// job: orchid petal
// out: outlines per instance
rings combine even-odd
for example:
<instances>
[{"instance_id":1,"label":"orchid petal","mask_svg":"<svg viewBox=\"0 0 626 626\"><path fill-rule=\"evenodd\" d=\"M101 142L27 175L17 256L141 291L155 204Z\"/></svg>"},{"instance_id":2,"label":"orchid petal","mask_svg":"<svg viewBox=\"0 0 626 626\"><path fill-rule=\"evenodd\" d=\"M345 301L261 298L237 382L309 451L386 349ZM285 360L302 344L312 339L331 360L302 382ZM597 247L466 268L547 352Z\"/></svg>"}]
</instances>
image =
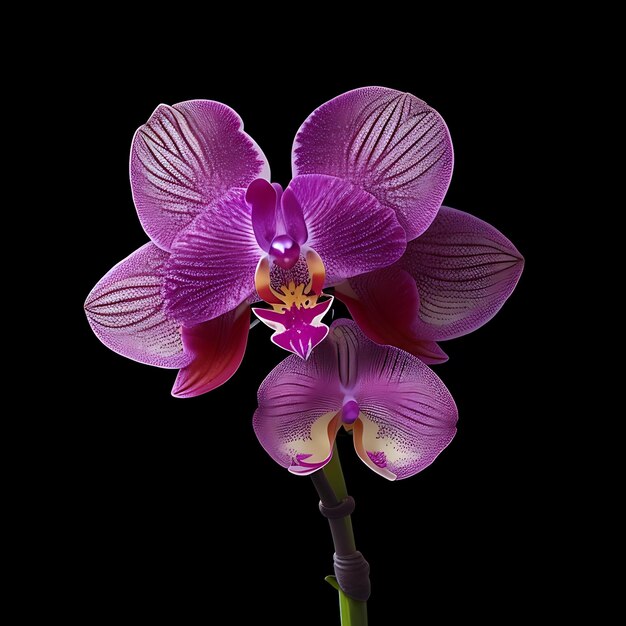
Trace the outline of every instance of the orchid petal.
<instances>
[{"instance_id":1,"label":"orchid petal","mask_svg":"<svg viewBox=\"0 0 626 626\"><path fill-rule=\"evenodd\" d=\"M193 361L179 372L172 391L172 395L179 398L194 397L210 391L223 384L236 372L244 356L249 329L249 317L247 304L242 304L236 309L209 321L182 330L182 339L186 354L193 356Z\"/></svg>"},{"instance_id":2,"label":"orchid petal","mask_svg":"<svg viewBox=\"0 0 626 626\"><path fill-rule=\"evenodd\" d=\"M266 158L255 142L244 132L241 118L230 108L220 103L206 100L193 100L171 106L159 105L146 124L138 129L133 139L130 162L131 185L138 214L145 231L159 247L169 251L176 236L192 222L194 218L234 188L245 187L256 178L269 178L269 168Z\"/></svg>"},{"instance_id":3,"label":"orchid petal","mask_svg":"<svg viewBox=\"0 0 626 626\"><path fill-rule=\"evenodd\" d=\"M333 349L324 342L315 351L309 360L305 361L294 355L281 362L269 375L260 386L258 394L258 408L254 415L253 424L255 432L262 446L277 463L295 473L308 474L321 468L330 460L336 432L340 425L337 415L342 406L342 395L334 363L330 358Z\"/></svg>"},{"instance_id":4,"label":"orchid petal","mask_svg":"<svg viewBox=\"0 0 626 626\"><path fill-rule=\"evenodd\" d=\"M436 215L449 185L453 166L453 150L448 130L441 116L424 102L413 95L381 87L366 87L345 93L322 105L309 116L297 133L292 152L293 175L310 174L326 174L344 178L372 194L384 205L394 209L408 239L413 239L425 231Z\"/></svg>"},{"instance_id":5,"label":"orchid petal","mask_svg":"<svg viewBox=\"0 0 626 626\"><path fill-rule=\"evenodd\" d=\"M326 283L331 285L343 279L389 265L400 258L406 247L405 235L392 210L382 206L372 195L354 186L350 182L329 176L315 175L294 177L285 193L292 192L303 211L308 231L307 245L318 253L322 260L326 271Z\"/></svg>"},{"instance_id":6,"label":"orchid petal","mask_svg":"<svg viewBox=\"0 0 626 626\"><path fill-rule=\"evenodd\" d=\"M431 340L450 339L464 335L480 327L493 317L511 294L522 272L524 261L522 256L508 239L492 226L469 214L447 207L442 207L436 219L426 233L416 240L409 243L407 251L399 263L415 279L420 296L419 316L415 333L421 338Z\"/></svg>"},{"instance_id":7,"label":"orchid petal","mask_svg":"<svg viewBox=\"0 0 626 626\"><path fill-rule=\"evenodd\" d=\"M264 251L269 252L271 243L276 233L276 216L277 194L276 188L265 179L259 178L252 182L247 188L245 198L247 203L251 208L251 215L253 228L258 244Z\"/></svg>"},{"instance_id":8,"label":"orchid petal","mask_svg":"<svg viewBox=\"0 0 626 626\"><path fill-rule=\"evenodd\" d=\"M135 361L166 368L177 368L187 366L192 356L183 353L183 346L180 333L180 324L167 316L161 292L163 279L163 268L169 255L152 243L148 243L112 268L96 285L87 298L85 308L89 324L98 338L111 350Z\"/></svg>"},{"instance_id":9,"label":"orchid petal","mask_svg":"<svg viewBox=\"0 0 626 626\"><path fill-rule=\"evenodd\" d=\"M235 308L255 292L254 279L256 267L263 252L258 246L252 226L250 210L245 201L243 189L232 192L220 200L209 210L200 215L194 222L174 243L171 256L166 268L164 291L168 314L188 326L197 324L217 317Z\"/></svg>"},{"instance_id":10,"label":"orchid petal","mask_svg":"<svg viewBox=\"0 0 626 626\"><path fill-rule=\"evenodd\" d=\"M419 293L414 280L409 273L396 266L355 277L336 286L334 295L346 305L355 321L363 332L373 341L379 344L398 347L420 358L424 363L432 364L445 362L448 357L434 341L424 340L419 334L418 314L419 310Z\"/></svg>"},{"instance_id":11,"label":"orchid petal","mask_svg":"<svg viewBox=\"0 0 626 626\"><path fill-rule=\"evenodd\" d=\"M308 475L324 467L331 460L335 437L341 425L339 417L336 413L330 412L321 416L311 424L309 438L298 443L298 452L288 468L291 473L299 475Z\"/></svg>"},{"instance_id":12,"label":"orchid petal","mask_svg":"<svg viewBox=\"0 0 626 626\"><path fill-rule=\"evenodd\" d=\"M354 440L357 453L370 468L389 479L404 479L426 468L450 442L456 433L457 410L452 397L442 382L429 367L405 351L389 346L380 346L367 339L353 321L337 320L332 326L329 341L334 342L347 371L355 382L350 392L360 409L359 417L354 426Z\"/></svg>"}]
</instances>

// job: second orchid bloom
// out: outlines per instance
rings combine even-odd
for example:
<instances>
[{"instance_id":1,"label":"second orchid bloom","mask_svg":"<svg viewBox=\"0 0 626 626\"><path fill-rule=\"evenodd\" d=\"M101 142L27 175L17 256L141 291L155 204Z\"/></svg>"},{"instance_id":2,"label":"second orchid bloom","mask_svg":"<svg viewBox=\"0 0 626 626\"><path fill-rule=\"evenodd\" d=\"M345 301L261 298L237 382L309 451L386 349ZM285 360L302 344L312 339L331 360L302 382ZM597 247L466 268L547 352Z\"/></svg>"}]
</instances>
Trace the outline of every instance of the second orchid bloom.
<instances>
[{"instance_id":1,"label":"second orchid bloom","mask_svg":"<svg viewBox=\"0 0 626 626\"><path fill-rule=\"evenodd\" d=\"M353 321L342 319L334 322L329 337L306 362L293 356L287 358L274 369L261 385L258 395L259 406L254 416L254 428L260 442L273 459L294 474L308 475L324 467L331 459L336 435L342 427L353 432L354 447L361 460L375 472L390 480L407 478L426 468L451 441L456 432L457 410L452 397L440 379L419 359L398 348L378 345L366 338Z\"/></svg>"}]
</instances>

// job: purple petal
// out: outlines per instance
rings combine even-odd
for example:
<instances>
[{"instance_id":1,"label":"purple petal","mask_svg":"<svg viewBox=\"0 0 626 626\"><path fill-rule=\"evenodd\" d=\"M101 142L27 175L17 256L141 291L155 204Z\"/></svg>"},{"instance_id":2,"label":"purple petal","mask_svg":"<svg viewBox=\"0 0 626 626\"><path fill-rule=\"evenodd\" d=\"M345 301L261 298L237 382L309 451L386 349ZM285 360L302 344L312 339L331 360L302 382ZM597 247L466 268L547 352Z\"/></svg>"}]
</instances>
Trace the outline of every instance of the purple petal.
<instances>
[{"instance_id":1,"label":"purple petal","mask_svg":"<svg viewBox=\"0 0 626 626\"><path fill-rule=\"evenodd\" d=\"M281 203L282 207L282 217L286 233L300 245L304 244L308 238L308 233L303 213L303 209L293 193L292 189L287 188L282 197Z\"/></svg>"},{"instance_id":2,"label":"purple petal","mask_svg":"<svg viewBox=\"0 0 626 626\"><path fill-rule=\"evenodd\" d=\"M179 372L172 391L173 396L182 398L197 396L210 391L223 384L236 372L244 356L249 328L248 305L242 304L238 308L210 321L182 330L182 338L186 352L193 357L193 361Z\"/></svg>"},{"instance_id":3,"label":"purple petal","mask_svg":"<svg viewBox=\"0 0 626 626\"><path fill-rule=\"evenodd\" d=\"M335 295L346 305L355 321L368 338L379 344L395 346L413 354L427 364L444 363L448 357L434 341L424 340L419 333L420 328L418 314L420 305L419 294L415 281L409 273L394 265L394 266L355 277L336 286Z\"/></svg>"},{"instance_id":4,"label":"purple petal","mask_svg":"<svg viewBox=\"0 0 626 626\"><path fill-rule=\"evenodd\" d=\"M319 325L317 326L309 326L304 330L298 331L292 328L284 331L276 333L272 336L271 341L288 352L291 352L303 359L308 359L313 349L325 339L329 331L327 325Z\"/></svg>"},{"instance_id":5,"label":"purple petal","mask_svg":"<svg viewBox=\"0 0 626 626\"><path fill-rule=\"evenodd\" d=\"M254 277L257 264L264 253L258 246L252 226L250 210L244 199L245 191L240 189L233 191L219 201L209 210L200 215L194 222L174 243L171 256L166 268L164 293L168 314L186 325L194 325L217 317L235 308L255 292Z\"/></svg>"},{"instance_id":6,"label":"purple petal","mask_svg":"<svg viewBox=\"0 0 626 626\"><path fill-rule=\"evenodd\" d=\"M169 251L177 234L191 223L196 216L232 189L246 186L256 178L269 178L269 168L265 156L253 140L244 132L242 120L232 109L220 103L206 100L193 100L171 106L159 105L146 124L138 129L133 139L130 162L131 185L138 214L145 231L155 243Z\"/></svg>"},{"instance_id":7,"label":"purple petal","mask_svg":"<svg viewBox=\"0 0 626 626\"><path fill-rule=\"evenodd\" d=\"M178 368L186 366L193 357L184 353L179 324L166 315L162 294L163 268L170 255L149 242L115 266L97 283L85 302L85 309L90 326L99 339L114 352L139 362L166 368Z\"/></svg>"},{"instance_id":8,"label":"purple petal","mask_svg":"<svg viewBox=\"0 0 626 626\"><path fill-rule=\"evenodd\" d=\"M341 409L343 396L337 376L335 362L332 358L333 348L323 341L307 362L294 355L281 362L268 376L260 386L258 394L258 408L254 415L253 424L255 432L261 444L271 457L282 466L297 474L309 474L323 466L330 460L335 436L340 423L336 416Z\"/></svg>"},{"instance_id":9,"label":"purple petal","mask_svg":"<svg viewBox=\"0 0 626 626\"><path fill-rule=\"evenodd\" d=\"M295 138L292 155L293 175L308 174L325 174L344 178L374 195L382 204L395 210L409 241L425 231L433 220L447 191L453 169L453 150L448 130L441 116L424 102L410 94L380 87L366 87L345 93L324 104L311 114L299 130Z\"/></svg>"},{"instance_id":10,"label":"purple petal","mask_svg":"<svg viewBox=\"0 0 626 626\"><path fill-rule=\"evenodd\" d=\"M276 188L265 179L259 178L252 182L247 189L245 197L247 203L251 208L252 223L254 231L258 244L264 251L269 252L271 243L276 233L276 218L277 192Z\"/></svg>"},{"instance_id":11,"label":"purple petal","mask_svg":"<svg viewBox=\"0 0 626 626\"><path fill-rule=\"evenodd\" d=\"M411 274L416 281L420 297L419 316L415 333L423 339L436 340L450 339L464 335L480 327L493 317L513 291L523 269L523 258L511 242L496 229L478 218L454 209L442 207L436 219L425 234L410 243L399 265Z\"/></svg>"},{"instance_id":12,"label":"purple petal","mask_svg":"<svg viewBox=\"0 0 626 626\"><path fill-rule=\"evenodd\" d=\"M360 408L359 418L354 424L354 442L357 453L369 467L390 480L407 478L427 467L451 441L456 431L457 411L454 401L442 381L420 360L402 350L389 346L380 346L367 339L353 321L337 320L331 327L328 343L335 343L339 359L339 368L344 384L351 381L351 395Z\"/></svg>"},{"instance_id":13,"label":"purple petal","mask_svg":"<svg viewBox=\"0 0 626 626\"><path fill-rule=\"evenodd\" d=\"M389 265L401 256L406 246L405 235L392 210L384 207L370 194L341 179L319 175L305 175L293 179L284 195L291 191L302 208L308 231L307 245L316 251L323 261L326 272L326 284L331 285L343 279Z\"/></svg>"},{"instance_id":14,"label":"purple petal","mask_svg":"<svg viewBox=\"0 0 626 626\"><path fill-rule=\"evenodd\" d=\"M258 308L253 308L254 314L269 327L276 331L271 338L272 342L282 348L299 356L304 359L308 359L313 349L325 339L329 331L328 327L321 321L331 307L334 298L330 296L328 300L309 308L298 307L294 304L289 310L277 311Z\"/></svg>"}]
</instances>

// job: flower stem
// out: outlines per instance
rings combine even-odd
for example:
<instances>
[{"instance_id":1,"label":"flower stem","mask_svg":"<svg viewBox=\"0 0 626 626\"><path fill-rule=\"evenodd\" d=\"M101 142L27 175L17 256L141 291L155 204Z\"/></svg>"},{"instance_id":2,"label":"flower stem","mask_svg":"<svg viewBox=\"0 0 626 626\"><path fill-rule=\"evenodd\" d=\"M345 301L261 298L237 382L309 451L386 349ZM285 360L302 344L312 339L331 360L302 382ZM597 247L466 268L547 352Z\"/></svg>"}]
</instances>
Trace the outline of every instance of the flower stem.
<instances>
[{"instance_id":1,"label":"flower stem","mask_svg":"<svg viewBox=\"0 0 626 626\"><path fill-rule=\"evenodd\" d=\"M367 601L370 591L369 566L361 553L356 548L351 518L350 514L354 508L354 500L347 493L347 489L340 462L336 444L330 461L322 470L310 475L320 498L320 511L328 520L335 549L334 560L335 576L325 578L339 593L341 621L341 626L367 626Z\"/></svg>"}]
</instances>

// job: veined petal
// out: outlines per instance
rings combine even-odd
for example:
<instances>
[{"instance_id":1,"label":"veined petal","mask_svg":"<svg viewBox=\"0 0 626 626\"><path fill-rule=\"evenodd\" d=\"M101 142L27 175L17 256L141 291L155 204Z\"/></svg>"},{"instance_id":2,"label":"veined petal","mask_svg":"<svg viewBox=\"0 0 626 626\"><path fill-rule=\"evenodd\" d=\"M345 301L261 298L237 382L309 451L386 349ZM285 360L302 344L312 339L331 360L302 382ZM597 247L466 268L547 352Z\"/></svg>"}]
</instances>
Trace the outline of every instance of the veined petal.
<instances>
[{"instance_id":1,"label":"veined petal","mask_svg":"<svg viewBox=\"0 0 626 626\"><path fill-rule=\"evenodd\" d=\"M178 368L186 366L192 357L184 353L179 324L166 314L162 295L163 267L170 255L149 242L112 268L96 285L84 303L89 324L98 338L109 348L115 352L136 361L166 368Z\"/></svg>"},{"instance_id":2,"label":"veined petal","mask_svg":"<svg viewBox=\"0 0 626 626\"><path fill-rule=\"evenodd\" d=\"M447 190L451 177L453 165L453 150L448 130L441 116L424 102L413 95L381 87L366 87L345 93L322 105L309 116L297 133L292 152L293 175L310 174L324 174L345 178L375 196L382 204L395 210L409 241L426 230L435 217Z\"/></svg>"},{"instance_id":3,"label":"veined petal","mask_svg":"<svg viewBox=\"0 0 626 626\"><path fill-rule=\"evenodd\" d=\"M255 432L262 446L277 463L295 473L308 474L322 467L330 460L335 436L340 424L337 414L341 409L343 396L336 374L336 365L332 355L332 348L323 341L306 362L293 354L276 367L263 382L258 393L258 408L254 415L253 424Z\"/></svg>"},{"instance_id":4,"label":"veined petal","mask_svg":"<svg viewBox=\"0 0 626 626\"><path fill-rule=\"evenodd\" d=\"M452 397L440 379L421 361L404 351L390 346L380 346L367 339L353 321L337 320L331 327L330 342L336 344L340 359L355 382L350 392L361 410L354 426L354 440L357 453L370 468L389 479L401 479L411 476L427 467L450 442L456 433L457 410Z\"/></svg>"},{"instance_id":5,"label":"veined petal","mask_svg":"<svg viewBox=\"0 0 626 626\"><path fill-rule=\"evenodd\" d=\"M285 192L283 199L290 191L302 208L308 231L307 245L318 253L322 260L326 271L326 283L331 285L343 279L389 265L400 258L406 247L405 235L392 210L383 206L371 195L347 181L330 176L308 175L294 178Z\"/></svg>"},{"instance_id":6,"label":"veined petal","mask_svg":"<svg viewBox=\"0 0 626 626\"><path fill-rule=\"evenodd\" d=\"M431 227L419 238L409 243L407 250L398 265L410 273L416 282L420 297L420 304L416 330L416 335L423 339L436 340L450 339L464 335L480 327L493 317L511 294L522 272L524 261L522 256L508 239L492 226L469 214L447 207L442 207Z\"/></svg>"},{"instance_id":7,"label":"veined petal","mask_svg":"<svg viewBox=\"0 0 626 626\"><path fill-rule=\"evenodd\" d=\"M413 354L427 364L444 363L448 357L434 341L426 340L419 336L419 294L415 281L410 274L395 265L394 266L355 277L336 286L335 294L348 308L354 320L369 339L379 344L395 346Z\"/></svg>"},{"instance_id":8,"label":"veined petal","mask_svg":"<svg viewBox=\"0 0 626 626\"><path fill-rule=\"evenodd\" d=\"M182 338L185 350L193 359L190 364L180 370L172 390L172 395L181 398L197 396L210 391L223 384L236 372L244 356L249 328L248 304L244 303L234 310L211 320L192 327L182 329Z\"/></svg>"},{"instance_id":9,"label":"veined petal","mask_svg":"<svg viewBox=\"0 0 626 626\"><path fill-rule=\"evenodd\" d=\"M159 105L146 124L140 127L135 134L131 148L130 169L132 191L139 217L146 232L154 242L165 250L169 250L178 233L190 224L195 217L234 188L245 187L256 178L269 178L269 168L266 158L255 142L244 132L241 118L230 108L220 103L207 100L192 100L171 106Z\"/></svg>"},{"instance_id":10,"label":"veined petal","mask_svg":"<svg viewBox=\"0 0 626 626\"><path fill-rule=\"evenodd\" d=\"M263 253L256 240L251 221L251 211L245 200L245 190L239 189L231 192L221 199L209 210L201 214L194 222L174 243L171 256L167 264L164 292L168 315L189 326L215 318L235 308L255 292L254 278L256 267Z\"/></svg>"}]
</instances>

